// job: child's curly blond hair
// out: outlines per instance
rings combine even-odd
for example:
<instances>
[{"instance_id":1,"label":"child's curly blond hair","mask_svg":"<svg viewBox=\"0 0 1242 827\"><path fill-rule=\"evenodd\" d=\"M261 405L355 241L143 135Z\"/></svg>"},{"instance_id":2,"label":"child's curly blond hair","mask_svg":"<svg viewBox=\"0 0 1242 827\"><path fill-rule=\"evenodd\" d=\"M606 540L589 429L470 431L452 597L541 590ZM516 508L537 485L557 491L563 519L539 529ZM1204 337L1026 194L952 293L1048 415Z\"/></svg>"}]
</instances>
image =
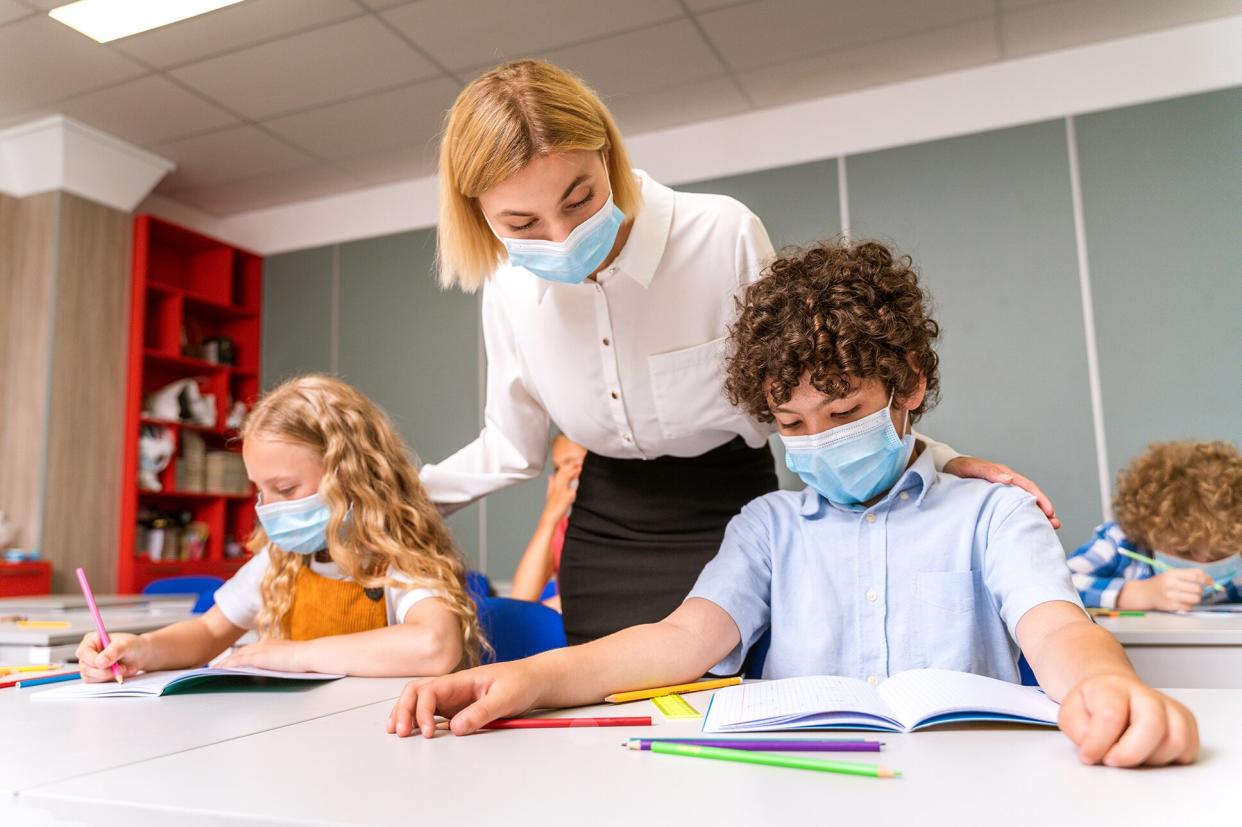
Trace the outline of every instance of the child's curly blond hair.
<instances>
[{"instance_id":1,"label":"child's curly blond hair","mask_svg":"<svg viewBox=\"0 0 1242 827\"><path fill-rule=\"evenodd\" d=\"M1203 442L1186 440L1153 444L1119 474L1113 508L1116 522L1130 540L1150 550L1157 550L1198 562L1211 562L1242 551L1242 456L1235 445L1225 441Z\"/></svg>"}]
</instances>

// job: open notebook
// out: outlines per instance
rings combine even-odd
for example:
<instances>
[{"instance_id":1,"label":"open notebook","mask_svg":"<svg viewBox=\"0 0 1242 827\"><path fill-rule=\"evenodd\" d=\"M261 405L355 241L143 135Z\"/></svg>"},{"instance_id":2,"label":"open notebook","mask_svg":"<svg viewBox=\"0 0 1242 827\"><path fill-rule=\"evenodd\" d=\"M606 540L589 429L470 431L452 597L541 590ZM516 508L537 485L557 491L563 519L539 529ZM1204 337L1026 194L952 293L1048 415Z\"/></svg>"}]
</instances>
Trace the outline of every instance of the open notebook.
<instances>
[{"instance_id":1,"label":"open notebook","mask_svg":"<svg viewBox=\"0 0 1242 827\"><path fill-rule=\"evenodd\" d=\"M281 672L248 667L229 669L214 667L144 673L128 679L121 685L114 682L90 683L78 682L40 692L31 697L35 700L62 700L92 698L137 697L153 697L188 692L212 691L286 689L308 682L332 681L345 676L338 674Z\"/></svg>"},{"instance_id":2,"label":"open notebook","mask_svg":"<svg viewBox=\"0 0 1242 827\"><path fill-rule=\"evenodd\" d=\"M703 723L703 732L714 733L808 729L857 729L908 732L941 724L969 721L996 721L1055 726L1059 707L1039 690L977 675L940 669L919 669L902 672L873 687L862 680L828 676L799 677L738 685L715 692Z\"/></svg>"}]
</instances>

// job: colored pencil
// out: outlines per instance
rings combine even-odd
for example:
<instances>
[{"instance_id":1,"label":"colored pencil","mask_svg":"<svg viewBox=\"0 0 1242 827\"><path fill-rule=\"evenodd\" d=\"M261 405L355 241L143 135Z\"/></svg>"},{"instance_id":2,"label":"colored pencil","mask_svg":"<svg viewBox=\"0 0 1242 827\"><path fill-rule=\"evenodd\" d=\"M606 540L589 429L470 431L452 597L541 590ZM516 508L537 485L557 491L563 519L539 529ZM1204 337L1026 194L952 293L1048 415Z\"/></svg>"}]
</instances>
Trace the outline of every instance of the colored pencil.
<instances>
[{"instance_id":1,"label":"colored pencil","mask_svg":"<svg viewBox=\"0 0 1242 827\"><path fill-rule=\"evenodd\" d=\"M72 624L68 621L54 620L21 620L16 622L17 628L28 629L61 629L70 628Z\"/></svg>"},{"instance_id":2,"label":"colored pencil","mask_svg":"<svg viewBox=\"0 0 1242 827\"><path fill-rule=\"evenodd\" d=\"M1174 569L1175 567L1151 557L1119 547L1118 552L1124 556L1142 562L1146 563L1163 572ZM1219 592L1225 592L1224 587L1219 583L1214 582L1212 585L1205 588L1211 588Z\"/></svg>"},{"instance_id":3,"label":"colored pencil","mask_svg":"<svg viewBox=\"0 0 1242 827\"><path fill-rule=\"evenodd\" d=\"M649 715L637 717L590 717L568 718L506 718L496 719L481 728L494 730L507 729L527 729L596 727L652 726L652 719ZM438 722L438 728L448 729L448 721Z\"/></svg>"},{"instance_id":4,"label":"colored pencil","mask_svg":"<svg viewBox=\"0 0 1242 827\"><path fill-rule=\"evenodd\" d=\"M43 664L39 665L0 666L0 675L17 673L38 672L50 672L61 668L62 664Z\"/></svg>"},{"instance_id":5,"label":"colored pencil","mask_svg":"<svg viewBox=\"0 0 1242 827\"><path fill-rule=\"evenodd\" d=\"M19 684L33 679L35 678L19 677L10 677L4 681L0 681L0 689L5 688L10 688L15 687Z\"/></svg>"},{"instance_id":6,"label":"colored pencil","mask_svg":"<svg viewBox=\"0 0 1242 827\"><path fill-rule=\"evenodd\" d=\"M1144 617L1147 612L1140 610L1115 610L1091 608L1087 610L1092 617Z\"/></svg>"},{"instance_id":7,"label":"colored pencil","mask_svg":"<svg viewBox=\"0 0 1242 827\"><path fill-rule=\"evenodd\" d=\"M885 766L787 755L781 755L743 750L691 745L656 741L650 749L654 753L790 768L881 778L897 778L901 774Z\"/></svg>"},{"instance_id":8,"label":"colored pencil","mask_svg":"<svg viewBox=\"0 0 1242 827\"><path fill-rule=\"evenodd\" d=\"M773 752L878 752L882 750L883 743L876 741L853 740L781 739L700 739L691 738L647 739L631 738L624 746L633 751L648 751L653 749L653 745L659 743L671 743L732 749Z\"/></svg>"},{"instance_id":9,"label":"colored pencil","mask_svg":"<svg viewBox=\"0 0 1242 827\"><path fill-rule=\"evenodd\" d=\"M78 679L80 676L80 672L72 672L59 675L16 681L15 685L18 689Z\"/></svg>"},{"instance_id":10,"label":"colored pencil","mask_svg":"<svg viewBox=\"0 0 1242 827\"><path fill-rule=\"evenodd\" d=\"M100 642L100 651L107 648L110 644L110 640L87 578L84 569L80 567L76 569L76 575L94 622ZM124 682L122 671L118 663L112 663L111 670L118 685Z\"/></svg>"},{"instance_id":11,"label":"colored pencil","mask_svg":"<svg viewBox=\"0 0 1242 827\"><path fill-rule=\"evenodd\" d=\"M623 692L609 695L604 698L605 703L621 703L652 698L671 694L696 692L736 685L742 682L742 677L732 677L678 685Z\"/></svg>"}]
</instances>

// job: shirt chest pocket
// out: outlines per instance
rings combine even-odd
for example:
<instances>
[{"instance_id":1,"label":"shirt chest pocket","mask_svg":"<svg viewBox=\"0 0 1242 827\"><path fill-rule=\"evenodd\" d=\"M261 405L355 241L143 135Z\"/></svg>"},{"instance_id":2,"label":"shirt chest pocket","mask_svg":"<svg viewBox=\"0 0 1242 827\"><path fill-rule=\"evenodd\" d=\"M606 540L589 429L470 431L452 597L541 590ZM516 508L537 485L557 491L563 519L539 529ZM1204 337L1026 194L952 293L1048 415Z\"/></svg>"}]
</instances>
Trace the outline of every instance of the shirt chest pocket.
<instances>
[{"instance_id":1,"label":"shirt chest pocket","mask_svg":"<svg viewBox=\"0 0 1242 827\"><path fill-rule=\"evenodd\" d=\"M726 352L726 337L721 337L696 346L654 355L647 357L654 403L664 439L677 439L693 433L726 425L736 415L724 396L724 363Z\"/></svg>"},{"instance_id":2,"label":"shirt chest pocket","mask_svg":"<svg viewBox=\"0 0 1242 827\"><path fill-rule=\"evenodd\" d=\"M972 571L937 571L933 572L918 572L915 581L915 598L922 604L954 615L973 613L975 606L976 583L981 581L980 573Z\"/></svg>"}]
</instances>

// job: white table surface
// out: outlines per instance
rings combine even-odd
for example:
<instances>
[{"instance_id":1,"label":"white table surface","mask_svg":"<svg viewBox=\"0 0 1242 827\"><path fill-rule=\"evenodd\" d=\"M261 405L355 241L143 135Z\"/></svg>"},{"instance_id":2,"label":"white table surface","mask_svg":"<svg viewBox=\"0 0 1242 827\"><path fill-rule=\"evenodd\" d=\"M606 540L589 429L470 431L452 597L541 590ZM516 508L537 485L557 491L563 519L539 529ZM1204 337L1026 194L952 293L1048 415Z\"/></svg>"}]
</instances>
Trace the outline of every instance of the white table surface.
<instances>
[{"instance_id":1,"label":"white table surface","mask_svg":"<svg viewBox=\"0 0 1242 827\"><path fill-rule=\"evenodd\" d=\"M58 611L86 608L86 602L81 593L67 594L62 594L4 597L0 597L0 614ZM126 606L142 607L158 605L177 610L191 611L197 600L197 595L191 594L178 595L172 594L145 595L141 594L119 595L95 595L96 603L100 608Z\"/></svg>"},{"instance_id":2,"label":"white table surface","mask_svg":"<svg viewBox=\"0 0 1242 827\"><path fill-rule=\"evenodd\" d=\"M283 727L368 704L395 700L408 678L349 678L287 692L231 692L176 695L160 698L126 698L34 702L30 698L59 685L23 689L0 689L0 794L18 792L25 789ZM264 768L246 767L239 773L264 772ZM0 818L0 824L12 823Z\"/></svg>"},{"instance_id":3,"label":"white table surface","mask_svg":"<svg viewBox=\"0 0 1242 827\"><path fill-rule=\"evenodd\" d=\"M30 619L65 621L71 624L65 628L22 628L15 622L0 622L0 646L51 646L75 644L87 633L95 631L94 619L87 609L67 611L53 615L31 615ZM151 631L194 616L187 610L166 610L157 606L146 610L139 607L124 606L115 608L100 608L100 614L109 633L119 632L136 633Z\"/></svg>"},{"instance_id":4,"label":"white table surface","mask_svg":"<svg viewBox=\"0 0 1242 827\"><path fill-rule=\"evenodd\" d=\"M578 710L558 714L655 714L658 727L488 732L466 738L398 739L383 732L391 702L382 702L152 760L32 789L18 798L21 817L47 824L83 822L95 825L271 825L537 824L600 827L642 824L773 825L847 823L940 825L1175 824L1229 812L1232 789L1242 771L1242 690L1174 690L1199 716L1204 746L1199 765L1137 771L1081 766L1069 741L1056 729L968 725L907 735L879 735L888 745L880 760L904 772L900 780L879 780L632 752L619 747L624 738L637 734L694 735L698 722L664 723L649 702Z\"/></svg>"},{"instance_id":5,"label":"white table surface","mask_svg":"<svg viewBox=\"0 0 1242 827\"><path fill-rule=\"evenodd\" d=\"M1213 616L1152 612L1148 612L1144 617L1100 617L1095 620L1102 627L1109 631L1124 645L1171 645L1242 646L1242 614L1221 613Z\"/></svg>"}]
</instances>

